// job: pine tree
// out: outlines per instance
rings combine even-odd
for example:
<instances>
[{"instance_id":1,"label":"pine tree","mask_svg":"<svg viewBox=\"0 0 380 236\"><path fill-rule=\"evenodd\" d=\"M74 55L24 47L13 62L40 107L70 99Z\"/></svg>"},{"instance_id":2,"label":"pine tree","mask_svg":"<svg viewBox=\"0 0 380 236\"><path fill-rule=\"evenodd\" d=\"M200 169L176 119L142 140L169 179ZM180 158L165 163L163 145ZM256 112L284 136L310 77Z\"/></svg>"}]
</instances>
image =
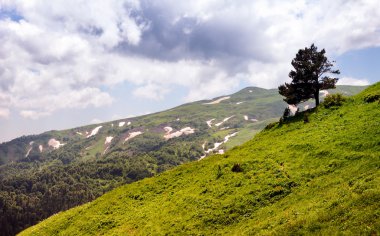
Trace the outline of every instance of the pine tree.
<instances>
[{"instance_id":1,"label":"pine tree","mask_svg":"<svg viewBox=\"0 0 380 236\"><path fill-rule=\"evenodd\" d=\"M319 94L320 90L335 88L335 85L338 80L338 78L329 77L329 75L335 75L340 74L339 70L332 70L333 62L330 62L325 55L325 49L318 51L316 46L313 43L310 48L300 49L291 63L294 69L290 71L289 76L292 79L292 83L286 83L278 87L280 94L285 97L284 101L291 105L295 105L313 98L315 99L316 107L319 105Z\"/></svg>"}]
</instances>

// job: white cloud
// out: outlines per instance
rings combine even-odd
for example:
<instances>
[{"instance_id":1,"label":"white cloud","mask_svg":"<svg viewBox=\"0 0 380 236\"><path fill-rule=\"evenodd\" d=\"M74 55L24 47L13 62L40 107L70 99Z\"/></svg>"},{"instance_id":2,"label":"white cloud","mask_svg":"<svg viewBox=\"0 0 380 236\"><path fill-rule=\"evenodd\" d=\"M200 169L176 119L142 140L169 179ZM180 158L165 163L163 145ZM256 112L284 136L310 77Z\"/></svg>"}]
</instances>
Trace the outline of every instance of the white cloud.
<instances>
[{"instance_id":1,"label":"white cloud","mask_svg":"<svg viewBox=\"0 0 380 236\"><path fill-rule=\"evenodd\" d=\"M25 118L36 120L42 117L48 116L52 113L48 112L41 112L33 110L21 110L20 113L21 116Z\"/></svg>"},{"instance_id":2,"label":"white cloud","mask_svg":"<svg viewBox=\"0 0 380 236\"><path fill-rule=\"evenodd\" d=\"M349 77L342 77L344 78L340 78L337 83L339 85L352 85L361 86L368 85L371 83L368 80L364 79L360 79Z\"/></svg>"},{"instance_id":3,"label":"white cloud","mask_svg":"<svg viewBox=\"0 0 380 236\"><path fill-rule=\"evenodd\" d=\"M7 108L4 108L0 107L0 118L9 118L10 112L11 111Z\"/></svg>"},{"instance_id":4,"label":"white cloud","mask_svg":"<svg viewBox=\"0 0 380 236\"><path fill-rule=\"evenodd\" d=\"M2 43L0 50L0 105L2 109L2 117L9 116L10 110L15 110L25 117L37 118L51 114L60 109L106 106L112 103L113 99L104 89L125 82L138 87L132 94L145 98L162 100L175 86L186 87L189 92L183 96L188 101L212 97L222 93L231 92L242 81L248 81L254 85L268 88L277 86L287 80L291 60L299 48L315 43L333 56L355 49L380 46L380 1L374 0L352 1L333 1L324 0L316 2L303 0L289 1L244 0L230 1L185 1L163 0L157 3L146 0L112 0L106 1L100 0L88 1L64 0L51 1L36 0L32 1L0 1L0 9L13 9L22 19L14 22L8 17L0 18L0 39ZM368 81L343 77L342 82L363 84Z\"/></svg>"}]
</instances>

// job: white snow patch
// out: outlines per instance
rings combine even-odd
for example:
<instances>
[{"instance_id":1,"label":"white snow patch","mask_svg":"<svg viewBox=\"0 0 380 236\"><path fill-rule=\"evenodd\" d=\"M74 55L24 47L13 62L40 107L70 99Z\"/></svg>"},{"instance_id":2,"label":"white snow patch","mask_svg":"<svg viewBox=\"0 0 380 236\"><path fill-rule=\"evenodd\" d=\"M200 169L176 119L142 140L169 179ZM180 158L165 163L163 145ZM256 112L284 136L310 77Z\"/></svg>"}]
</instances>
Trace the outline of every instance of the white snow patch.
<instances>
[{"instance_id":1,"label":"white snow patch","mask_svg":"<svg viewBox=\"0 0 380 236\"><path fill-rule=\"evenodd\" d=\"M244 115L244 118L247 122L248 120L248 116L246 115Z\"/></svg>"},{"instance_id":2,"label":"white snow patch","mask_svg":"<svg viewBox=\"0 0 380 236\"><path fill-rule=\"evenodd\" d=\"M107 144L111 143L111 142L113 138L112 136L108 136L107 138L106 136L105 144Z\"/></svg>"},{"instance_id":3,"label":"white snow patch","mask_svg":"<svg viewBox=\"0 0 380 236\"><path fill-rule=\"evenodd\" d=\"M39 150L42 154L43 148L43 146L41 145L39 145Z\"/></svg>"},{"instance_id":4,"label":"white snow patch","mask_svg":"<svg viewBox=\"0 0 380 236\"><path fill-rule=\"evenodd\" d=\"M249 89L249 93L252 93L254 91L250 90Z\"/></svg>"},{"instance_id":5,"label":"white snow patch","mask_svg":"<svg viewBox=\"0 0 380 236\"><path fill-rule=\"evenodd\" d=\"M233 133L229 135L228 135L225 137L223 142L218 143L214 143L214 147L205 151L206 154L209 154L210 152L214 152L213 151L218 149L218 147L225 143L229 141L230 138L236 136L238 132L234 132L236 133ZM203 145L202 147L204 147Z\"/></svg>"},{"instance_id":6,"label":"white snow patch","mask_svg":"<svg viewBox=\"0 0 380 236\"><path fill-rule=\"evenodd\" d=\"M103 155L106 153L109 148L109 147L108 145L104 151L103 150Z\"/></svg>"},{"instance_id":7,"label":"white snow patch","mask_svg":"<svg viewBox=\"0 0 380 236\"><path fill-rule=\"evenodd\" d=\"M234 117L234 115L229 117L228 117L223 120L223 121L216 124L214 125L218 127L221 125L225 122Z\"/></svg>"},{"instance_id":8,"label":"white snow patch","mask_svg":"<svg viewBox=\"0 0 380 236\"><path fill-rule=\"evenodd\" d=\"M84 134L81 132L77 132L75 133L82 136Z\"/></svg>"},{"instance_id":9,"label":"white snow patch","mask_svg":"<svg viewBox=\"0 0 380 236\"><path fill-rule=\"evenodd\" d=\"M231 127L228 126L220 128L220 130L225 130L230 128Z\"/></svg>"},{"instance_id":10,"label":"white snow patch","mask_svg":"<svg viewBox=\"0 0 380 236\"><path fill-rule=\"evenodd\" d=\"M177 118L176 121L180 121L180 118Z\"/></svg>"},{"instance_id":11,"label":"white snow patch","mask_svg":"<svg viewBox=\"0 0 380 236\"><path fill-rule=\"evenodd\" d=\"M139 131L135 131L137 132L133 132L129 133L128 137L126 137L126 140L125 138L124 143L129 140L139 135L143 134L143 132Z\"/></svg>"},{"instance_id":12,"label":"white snow patch","mask_svg":"<svg viewBox=\"0 0 380 236\"><path fill-rule=\"evenodd\" d=\"M292 105L288 105L288 107L293 115L295 114L298 108L296 107L298 106Z\"/></svg>"},{"instance_id":13,"label":"white snow patch","mask_svg":"<svg viewBox=\"0 0 380 236\"><path fill-rule=\"evenodd\" d=\"M186 135L191 134L193 134L195 132L193 128L189 127L186 127L184 128L179 131L173 132L175 133L170 133L170 132L164 135L164 138L167 140L173 138L178 137L184 134Z\"/></svg>"},{"instance_id":14,"label":"white snow patch","mask_svg":"<svg viewBox=\"0 0 380 236\"><path fill-rule=\"evenodd\" d=\"M122 127L124 126L126 122L119 122L119 125L117 126Z\"/></svg>"},{"instance_id":15,"label":"white snow patch","mask_svg":"<svg viewBox=\"0 0 380 236\"><path fill-rule=\"evenodd\" d=\"M112 122L111 127L114 127L114 124Z\"/></svg>"},{"instance_id":16,"label":"white snow patch","mask_svg":"<svg viewBox=\"0 0 380 236\"><path fill-rule=\"evenodd\" d=\"M320 95L321 93L323 97L325 97L330 93L326 90L320 90Z\"/></svg>"},{"instance_id":17,"label":"white snow patch","mask_svg":"<svg viewBox=\"0 0 380 236\"><path fill-rule=\"evenodd\" d=\"M304 107L304 111L305 110L309 109L309 105L305 105Z\"/></svg>"},{"instance_id":18,"label":"white snow patch","mask_svg":"<svg viewBox=\"0 0 380 236\"><path fill-rule=\"evenodd\" d=\"M223 149L219 149L221 150L218 150L218 154L224 154L224 150Z\"/></svg>"},{"instance_id":19,"label":"white snow patch","mask_svg":"<svg viewBox=\"0 0 380 236\"><path fill-rule=\"evenodd\" d=\"M230 96L226 96L228 97L223 97L208 103L204 103L204 105L212 105L220 103L220 102L225 100L230 99Z\"/></svg>"},{"instance_id":20,"label":"white snow patch","mask_svg":"<svg viewBox=\"0 0 380 236\"><path fill-rule=\"evenodd\" d=\"M207 125L211 128L212 127L212 123L215 119L216 118L206 121Z\"/></svg>"},{"instance_id":21,"label":"white snow patch","mask_svg":"<svg viewBox=\"0 0 380 236\"><path fill-rule=\"evenodd\" d=\"M53 138L48 141L48 145L54 148L55 149L61 148L59 147L66 145L62 143L61 145L60 141L57 140Z\"/></svg>"},{"instance_id":22,"label":"white snow patch","mask_svg":"<svg viewBox=\"0 0 380 236\"><path fill-rule=\"evenodd\" d=\"M29 157L28 156L30 153L33 147L30 147L27 152L25 156L25 157Z\"/></svg>"},{"instance_id":23,"label":"white snow patch","mask_svg":"<svg viewBox=\"0 0 380 236\"><path fill-rule=\"evenodd\" d=\"M32 141L28 144L31 146L33 145L34 141Z\"/></svg>"},{"instance_id":24,"label":"white snow patch","mask_svg":"<svg viewBox=\"0 0 380 236\"><path fill-rule=\"evenodd\" d=\"M242 102L237 102L236 105L239 105L245 102L246 101L240 101Z\"/></svg>"},{"instance_id":25,"label":"white snow patch","mask_svg":"<svg viewBox=\"0 0 380 236\"><path fill-rule=\"evenodd\" d=\"M251 119L251 121L255 122L259 121L256 119Z\"/></svg>"},{"instance_id":26,"label":"white snow patch","mask_svg":"<svg viewBox=\"0 0 380 236\"><path fill-rule=\"evenodd\" d=\"M95 135L99 132L100 128L102 128L102 126L97 126L99 127L94 128L91 132L87 137L88 138Z\"/></svg>"},{"instance_id":27,"label":"white snow patch","mask_svg":"<svg viewBox=\"0 0 380 236\"><path fill-rule=\"evenodd\" d=\"M173 128L171 127L164 127L164 129L166 133L167 134L168 134L173 131Z\"/></svg>"},{"instance_id":28,"label":"white snow patch","mask_svg":"<svg viewBox=\"0 0 380 236\"><path fill-rule=\"evenodd\" d=\"M127 124L128 126L131 125L131 124L130 120Z\"/></svg>"}]
</instances>

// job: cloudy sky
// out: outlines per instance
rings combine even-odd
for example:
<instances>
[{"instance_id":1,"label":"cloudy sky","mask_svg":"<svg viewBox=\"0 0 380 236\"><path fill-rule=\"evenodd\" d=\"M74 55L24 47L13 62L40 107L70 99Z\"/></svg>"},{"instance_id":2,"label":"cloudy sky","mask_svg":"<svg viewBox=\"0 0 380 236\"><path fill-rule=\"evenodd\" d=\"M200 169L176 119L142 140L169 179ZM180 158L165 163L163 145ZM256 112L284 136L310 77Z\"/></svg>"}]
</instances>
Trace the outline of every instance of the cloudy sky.
<instances>
[{"instance_id":1,"label":"cloudy sky","mask_svg":"<svg viewBox=\"0 0 380 236\"><path fill-rule=\"evenodd\" d=\"M370 84L380 80L380 0L323 0L319 1L293 0L289 1L279 0L194 0L190 1L162 0L0 0L0 143L24 134L33 134L52 129L61 129L159 111L187 102L228 94L247 86L274 88L288 80L287 75L291 68L290 63L298 50L314 43L320 48L326 48L329 59L336 60L336 67L342 71L340 83L360 85Z\"/></svg>"}]
</instances>

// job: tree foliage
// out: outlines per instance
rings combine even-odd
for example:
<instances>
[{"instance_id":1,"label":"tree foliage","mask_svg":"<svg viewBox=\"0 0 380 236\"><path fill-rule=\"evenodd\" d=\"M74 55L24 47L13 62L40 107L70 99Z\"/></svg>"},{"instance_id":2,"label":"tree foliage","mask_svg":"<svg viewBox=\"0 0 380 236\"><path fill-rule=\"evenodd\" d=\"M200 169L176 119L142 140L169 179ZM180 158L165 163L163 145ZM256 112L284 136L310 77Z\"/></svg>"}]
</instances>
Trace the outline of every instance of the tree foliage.
<instances>
[{"instance_id":1,"label":"tree foliage","mask_svg":"<svg viewBox=\"0 0 380 236\"><path fill-rule=\"evenodd\" d=\"M313 43L310 48L300 49L291 63L294 69L290 71L289 76L293 81L290 83L286 83L280 86L279 87L279 93L286 98L283 100L289 104L296 105L309 99L314 98L317 106L319 105L319 90L335 88L338 78L330 77L330 75L335 75L340 74L339 70L333 70L333 62L330 62L325 55L325 48L318 52L318 49Z\"/></svg>"}]
</instances>

